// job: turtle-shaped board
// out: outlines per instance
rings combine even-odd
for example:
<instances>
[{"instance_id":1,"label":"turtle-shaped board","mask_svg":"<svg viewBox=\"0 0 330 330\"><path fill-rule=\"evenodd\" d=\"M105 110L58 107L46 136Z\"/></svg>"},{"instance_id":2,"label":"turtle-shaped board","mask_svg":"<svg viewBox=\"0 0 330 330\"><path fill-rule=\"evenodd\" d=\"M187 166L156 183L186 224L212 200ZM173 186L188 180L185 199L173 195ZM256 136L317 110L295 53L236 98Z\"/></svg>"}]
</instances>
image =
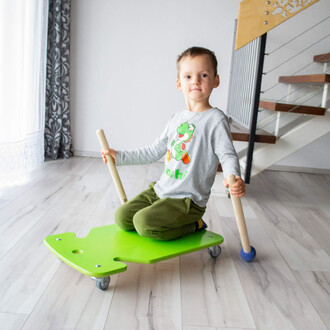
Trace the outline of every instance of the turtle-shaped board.
<instances>
[{"instance_id":1,"label":"turtle-shaped board","mask_svg":"<svg viewBox=\"0 0 330 330\"><path fill-rule=\"evenodd\" d=\"M77 238L74 233L65 233L48 236L44 241L46 245L59 259L80 272L91 277L100 278L125 271L128 266L121 261L149 264L168 259L184 254L211 247L221 244L223 241L223 237L210 231L203 230L176 240L170 241L160 241L139 236L135 231L123 231L115 224L93 228L85 238Z\"/></svg>"}]
</instances>

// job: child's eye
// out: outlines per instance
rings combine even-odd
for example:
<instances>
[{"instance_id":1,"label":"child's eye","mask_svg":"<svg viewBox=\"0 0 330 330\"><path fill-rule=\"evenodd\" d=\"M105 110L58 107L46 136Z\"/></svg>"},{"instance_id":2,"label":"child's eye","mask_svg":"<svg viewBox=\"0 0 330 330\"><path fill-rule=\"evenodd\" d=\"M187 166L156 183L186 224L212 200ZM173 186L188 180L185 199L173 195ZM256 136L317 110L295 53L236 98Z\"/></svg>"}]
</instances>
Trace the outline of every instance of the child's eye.
<instances>
[{"instance_id":1,"label":"child's eye","mask_svg":"<svg viewBox=\"0 0 330 330\"><path fill-rule=\"evenodd\" d=\"M204 74L201 74L202 79L203 78L206 78L208 76L205 72Z\"/></svg>"},{"instance_id":2,"label":"child's eye","mask_svg":"<svg viewBox=\"0 0 330 330\"><path fill-rule=\"evenodd\" d=\"M192 78L191 77L190 75L187 75L183 78L188 79Z\"/></svg>"}]
</instances>

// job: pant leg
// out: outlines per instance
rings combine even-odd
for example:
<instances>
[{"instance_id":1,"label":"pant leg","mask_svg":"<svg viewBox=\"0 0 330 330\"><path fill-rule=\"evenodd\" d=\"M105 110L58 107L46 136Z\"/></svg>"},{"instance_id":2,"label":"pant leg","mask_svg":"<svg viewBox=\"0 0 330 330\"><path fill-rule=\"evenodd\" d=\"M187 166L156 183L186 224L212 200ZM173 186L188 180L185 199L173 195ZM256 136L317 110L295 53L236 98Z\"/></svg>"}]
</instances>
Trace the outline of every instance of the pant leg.
<instances>
[{"instance_id":1,"label":"pant leg","mask_svg":"<svg viewBox=\"0 0 330 330\"><path fill-rule=\"evenodd\" d=\"M199 220L203 215L205 213L206 207L200 207L194 203L188 198L179 199L165 198L156 201L150 206L146 207L135 213L133 220L134 227L141 236L143 236L159 240L171 240L193 233L196 227L195 222Z\"/></svg>"},{"instance_id":2,"label":"pant leg","mask_svg":"<svg viewBox=\"0 0 330 330\"><path fill-rule=\"evenodd\" d=\"M153 188L155 182L152 182L146 190L142 192L132 199L123 204L116 210L115 217L115 222L121 229L126 230L135 230L133 222L133 218L136 213L142 209L152 205L155 201L159 199Z\"/></svg>"}]
</instances>

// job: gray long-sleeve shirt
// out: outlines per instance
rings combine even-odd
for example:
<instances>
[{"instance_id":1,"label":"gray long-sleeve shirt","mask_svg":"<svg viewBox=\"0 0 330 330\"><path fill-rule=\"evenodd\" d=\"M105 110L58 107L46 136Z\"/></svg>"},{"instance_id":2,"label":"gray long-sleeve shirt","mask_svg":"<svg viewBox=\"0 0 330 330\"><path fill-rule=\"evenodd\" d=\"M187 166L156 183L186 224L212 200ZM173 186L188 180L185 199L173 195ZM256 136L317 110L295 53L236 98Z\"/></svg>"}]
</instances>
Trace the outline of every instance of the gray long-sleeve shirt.
<instances>
[{"instance_id":1,"label":"gray long-sleeve shirt","mask_svg":"<svg viewBox=\"0 0 330 330\"><path fill-rule=\"evenodd\" d=\"M117 151L117 165L149 164L156 161L166 155L165 159L164 170L160 178L154 187L155 191L160 198L182 198L189 197L198 205L202 207L206 206L217 171L219 161L222 166L224 177L227 177L229 174L240 175L240 169L238 159L232 141L227 117L222 111L216 108L213 108L200 113L196 113L185 110L176 114L170 119L161 135L156 139L152 145L140 148L130 151Z\"/></svg>"}]
</instances>

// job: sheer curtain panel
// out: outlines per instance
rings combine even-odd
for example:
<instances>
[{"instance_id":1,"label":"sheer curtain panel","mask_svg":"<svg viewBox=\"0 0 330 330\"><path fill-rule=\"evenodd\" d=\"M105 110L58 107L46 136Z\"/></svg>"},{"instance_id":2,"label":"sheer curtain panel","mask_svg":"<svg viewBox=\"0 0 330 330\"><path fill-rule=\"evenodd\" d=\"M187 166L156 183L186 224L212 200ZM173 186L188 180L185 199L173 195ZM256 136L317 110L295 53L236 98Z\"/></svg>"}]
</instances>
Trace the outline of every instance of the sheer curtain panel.
<instances>
[{"instance_id":1,"label":"sheer curtain panel","mask_svg":"<svg viewBox=\"0 0 330 330\"><path fill-rule=\"evenodd\" d=\"M45 89L46 55L47 32L48 0L0 0L0 185L7 185L28 171L37 167L44 161L44 135Z\"/></svg>"}]
</instances>

